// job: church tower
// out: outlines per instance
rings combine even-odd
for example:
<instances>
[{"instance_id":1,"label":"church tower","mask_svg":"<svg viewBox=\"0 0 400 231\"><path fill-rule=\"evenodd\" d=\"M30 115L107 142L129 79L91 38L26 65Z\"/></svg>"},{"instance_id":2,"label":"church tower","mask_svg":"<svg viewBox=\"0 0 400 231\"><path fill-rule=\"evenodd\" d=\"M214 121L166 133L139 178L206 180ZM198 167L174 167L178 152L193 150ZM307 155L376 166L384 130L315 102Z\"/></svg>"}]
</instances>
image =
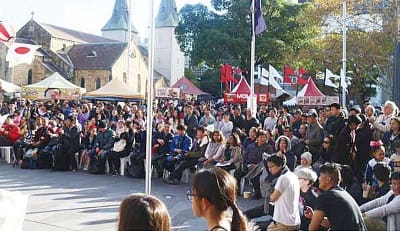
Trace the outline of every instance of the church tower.
<instances>
[{"instance_id":1,"label":"church tower","mask_svg":"<svg viewBox=\"0 0 400 231\"><path fill-rule=\"evenodd\" d=\"M178 24L179 20L175 0L161 0L159 10L155 22L155 45L154 64L155 70L159 72L169 80L171 86L176 83L178 79L184 76L184 61L185 61L183 52L182 52L175 36L175 28Z\"/></svg>"},{"instance_id":2,"label":"church tower","mask_svg":"<svg viewBox=\"0 0 400 231\"><path fill-rule=\"evenodd\" d=\"M102 32L102 36L117 41L128 42L129 38L129 8L126 0L116 0L113 11L112 16L101 30ZM137 40L138 31L136 29L133 24L131 24L132 40L136 42Z\"/></svg>"}]
</instances>

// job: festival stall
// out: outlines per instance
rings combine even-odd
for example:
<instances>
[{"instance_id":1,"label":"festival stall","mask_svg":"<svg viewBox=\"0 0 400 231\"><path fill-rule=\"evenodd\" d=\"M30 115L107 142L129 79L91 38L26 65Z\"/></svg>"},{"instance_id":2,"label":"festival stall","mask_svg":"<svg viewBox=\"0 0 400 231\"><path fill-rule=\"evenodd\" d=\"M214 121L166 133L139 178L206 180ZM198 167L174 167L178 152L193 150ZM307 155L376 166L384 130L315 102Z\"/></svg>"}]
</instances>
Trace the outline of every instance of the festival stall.
<instances>
[{"instance_id":1,"label":"festival stall","mask_svg":"<svg viewBox=\"0 0 400 231\"><path fill-rule=\"evenodd\" d=\"M116 78L113 78L112 80L102 87L94 91L86 93L83 97L83 99L103 100L108 101L122 101L126 100L133 101L140 101L145 99L144 95L134 94L131 88L127 85Z\"/></svg>"},{"instance_id":2,"label":"festival stall","mask_svg":"<svg viewBox=\"0 0 400 231\"><path fill-rule=\"evenodd\" d=\"M170 88L175 89L179 89L179 93L180 97L186 100L207 100L211 98L210 94L203 91L196 87L190 80L183 76ZM172 92L177 91L169 89L168 91Z\"/></svg>"},{"instance_id":3,"label":"festival stall","mask_svg":"<svg viewBox=\"0 0 400 231\"><path fill-rule=\"evenodd\" d=\"M245 78L242 77L238 84L235 87L230 93L225 93L224 96L224 103L247 103L248 99L250 95L250 87ZM269 94L253 94L256 98L258 103L269 103L270 101Z\"/></svg>"},{"instance_id":4,"label":"festival stall","mask_svg":"<svg viewBox=\"0 0 400 231\"><path fill-rule=\"evenodd\" d=\"M45 79L36 83L22 87L21 92L21 97L28 99L76 99L86 92L86 89L78 86L63 78L57 71L49 76Z\"/></svg>"},{"instance_id":5,"label":"festival stall","mask_svg":"<svg viewBox=\"0 0 400 231\"><path fill-rule=\"evenodd\" d=\"M299 105L304 106L329 105L336 102L337 104L339 101L339 97L335 96L326 96L319 90L314 81L310 78L308 82L297 94L297 96L295 96L291 99L284 102L283 101L283 105L290 106Z\"/></svg>"}]
</instances>

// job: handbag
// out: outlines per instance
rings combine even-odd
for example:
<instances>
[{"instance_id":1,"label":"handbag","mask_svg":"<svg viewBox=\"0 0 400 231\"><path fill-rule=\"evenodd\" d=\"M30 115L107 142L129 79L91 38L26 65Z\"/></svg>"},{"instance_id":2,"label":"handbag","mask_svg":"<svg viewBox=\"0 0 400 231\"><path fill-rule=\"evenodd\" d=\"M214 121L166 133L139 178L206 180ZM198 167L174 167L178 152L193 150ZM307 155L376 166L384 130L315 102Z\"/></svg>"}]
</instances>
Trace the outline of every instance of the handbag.
<instances>
[{"instance_id":1,"label":"handbag","mask_svg":"<svg viewBox=\"0 0 400 231\"><path fill-rule=\"evenodd\" d=\"M114 143L114 145L112 149L112 151L118 152L122 152L125 149L126 145L126 140L124 139L120 139L119 141Z\"/></svg>"}]
</instances>

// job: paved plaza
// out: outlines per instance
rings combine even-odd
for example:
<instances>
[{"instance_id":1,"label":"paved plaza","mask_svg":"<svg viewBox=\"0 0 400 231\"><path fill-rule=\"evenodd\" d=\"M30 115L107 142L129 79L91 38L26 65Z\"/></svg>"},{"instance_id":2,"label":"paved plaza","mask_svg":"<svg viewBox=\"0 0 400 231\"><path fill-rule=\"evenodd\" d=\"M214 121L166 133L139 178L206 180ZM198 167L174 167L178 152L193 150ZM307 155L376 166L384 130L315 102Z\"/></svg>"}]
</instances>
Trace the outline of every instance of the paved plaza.
<instances>
[{"instance_id":1,"label":"paved plaza","mask_svg":"<svg viewBox=\"0 0 400 231\"><path fill-rule=\"evenodd\" d=\"M23 228L24 231L36 231L97 230L116 230L116 220L120 201L129 194L139 192L144 192L144 180L120 176L94 175L83 172L56 172L48 170L28 170L17 168L13 168L9 165L0 164L0 189L12 191L18 191L30 195ZM152 194L161 199L168 207L173 223L174 230L206 230L206 224L202 218L195 218L192 212L190 201L186 200L186 191L191 188L189 184L173 185L163 184L161 180L152 178ZM262 203L262 199L257 201L240 199L239 205L243 210Z\"/></svg>"}]
</instances>

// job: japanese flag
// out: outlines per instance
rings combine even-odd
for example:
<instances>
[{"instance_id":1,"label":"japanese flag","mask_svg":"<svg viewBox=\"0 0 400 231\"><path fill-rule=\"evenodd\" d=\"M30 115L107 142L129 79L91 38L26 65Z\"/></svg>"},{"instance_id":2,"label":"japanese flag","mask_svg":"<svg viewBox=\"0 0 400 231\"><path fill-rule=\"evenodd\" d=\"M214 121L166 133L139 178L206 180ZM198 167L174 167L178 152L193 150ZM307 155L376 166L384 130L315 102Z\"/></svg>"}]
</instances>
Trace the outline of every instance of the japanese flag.
<instances>
[{"instance_id":1,"label":"japanese flag","mask_svg":"<svg viewBox=\"0 0 400 231\"><path fill-rule=\"evenodd\" d=\"M14 28L10 25L7 24L3 22L0 22L0 41L3 42L8 42L16 37L16 34Z\"/></svg>"},{"instance_id":2,"label":"japanese flag","mask_svg":"<svg viewBox=\"0 0 400 231\"><path fill-rule=\"evenodd\" d=\"M35 51L40 47L39 45L35 45L19 43L13 43L9 48L6 58L6 61L10 62L9 63L9 67L11 67L24 63L31 64L34 57Z\"/></svg>"}]
</instances>

